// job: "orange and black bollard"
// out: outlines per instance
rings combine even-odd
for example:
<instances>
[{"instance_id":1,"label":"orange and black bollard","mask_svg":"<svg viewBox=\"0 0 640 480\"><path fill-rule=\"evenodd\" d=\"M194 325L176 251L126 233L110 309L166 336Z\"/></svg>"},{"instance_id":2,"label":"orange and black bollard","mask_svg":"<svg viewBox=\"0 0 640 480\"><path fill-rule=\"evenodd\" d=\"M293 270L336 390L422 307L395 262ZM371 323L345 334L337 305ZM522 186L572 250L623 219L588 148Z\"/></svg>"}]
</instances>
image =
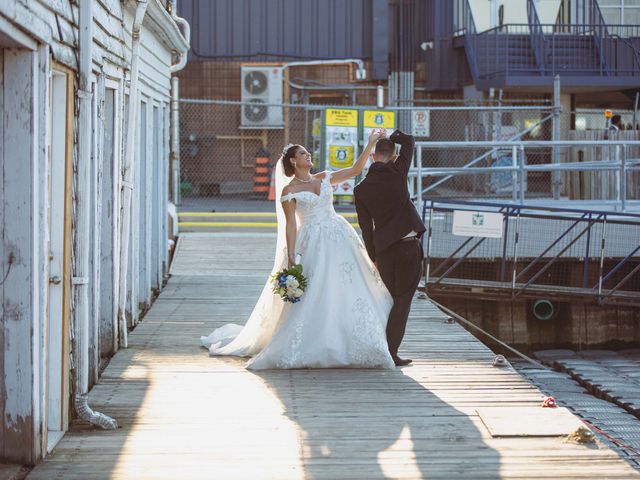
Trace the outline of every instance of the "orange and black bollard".
<instances>
[{"instance_id":1,"label":"orange and black bollard","mask_svg":"<svg viewBox=\"0 0 640 480\"><path fill-rule=\"evenodd\" d=\"M256 155L255 168L253 179L253 196L266 198L268 196L270 185L270 168L269 161L270 163L269 153L264 148L260 148Z\"/></svg>"}]
</instances>

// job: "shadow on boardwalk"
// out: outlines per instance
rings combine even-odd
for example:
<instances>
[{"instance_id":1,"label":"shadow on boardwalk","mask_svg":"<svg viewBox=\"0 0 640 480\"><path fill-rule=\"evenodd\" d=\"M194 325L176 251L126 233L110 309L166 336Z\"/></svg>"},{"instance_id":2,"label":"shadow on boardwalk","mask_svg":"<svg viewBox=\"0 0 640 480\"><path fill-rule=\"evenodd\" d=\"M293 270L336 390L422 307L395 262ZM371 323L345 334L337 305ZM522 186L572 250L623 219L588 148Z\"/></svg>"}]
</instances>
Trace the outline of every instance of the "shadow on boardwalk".
<instances>
[{"instance_id":1,"label":"shadow on boardwalk","mask_svg":"<svg viewBox=\"0 0 640 480\"><path fill-rule=\"evenodd\" d=\"M492 479L500 478L500 454L484 442L481 432L468 416L444 402L409 375L413 367L393 371L375 370L297 370L286 372L267 371L257 374L284 406L286 416L299 427L301 461L305 478L360 478L367 479L390 478L459 478Z\"/></svg>"},{"instance_id":2,"label":"shadow on boardwalk","mask_svg":"<svg viewBox=\"0 0 640 480\"><path fill-rule=\"evenodd\" d=\"M118 351L89 395L92 407L116 418L121 426L117 431L99 431L80 426L65 436L58 446L30 475L33 480L146 479L330 479L427 478L431 479L638 478L638 474L609 449L598 443L590 447L564 443L560 437L492 437L476 411L483 407L538 407L543 394L510 368L492 368L493 353L457 324L443 324L442 315L426 300L415 300L401 354L414 359L414 365L392 370L307 370L248 372L243 359L209 357L197 339L225 323L243 323L249 315L266 279L275 240L268 236L195 235L181 240L169 283L143 321L129 336L129 349ZM515 424L526 423L510 414Z\"/></svg>"}]
</instances>

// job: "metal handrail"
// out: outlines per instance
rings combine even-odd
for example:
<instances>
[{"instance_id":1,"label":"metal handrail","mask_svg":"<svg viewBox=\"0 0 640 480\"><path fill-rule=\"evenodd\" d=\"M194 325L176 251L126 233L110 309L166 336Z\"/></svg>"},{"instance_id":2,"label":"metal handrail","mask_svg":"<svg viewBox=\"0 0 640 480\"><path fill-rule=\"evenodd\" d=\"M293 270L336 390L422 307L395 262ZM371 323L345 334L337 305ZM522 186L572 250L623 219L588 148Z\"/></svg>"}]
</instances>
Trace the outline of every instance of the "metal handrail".
<instances>
[{"instance_id":1,"label":"metal handrail","mask_svg":"<svg viewBox=\"0 0 640 480\"><path fill-rule=\"evenodd\" d=\"M539 140L517 141L460 141L450 142L446 141L426 142L416 142L416 145L431 148L476 148L507 147L511 148L514 144L529 147L552 147L556 146L563 147L592 146L620 146L624 145L640 147L640 140L628 140L612 139L607 141L597 140L563 140L557 141Z\"/></svg>"},{"instance_id":2,"label":"metal handrail","mask_svg":"<svg viewBox=\"0 0 640 480\"><path fill-rule=\"evenodd\" d=\"M544 75L546 59L546 40L535 4L532 0L527 0L527 12L529 24L531 46L533 50L539 70Z\"/></svg>"},{"instance_id":3,"label":"metal handrail","mask_svg":"<svg viewBox=\"0 0 640 480\"><path fill-rule=\"evenodd\" d=\"M524 181L528 172L539 171L558 172L567 171L618 171L616 178L617 196L616 200L621 211L625 211L627 206L626 189L626 172L640 170L640 159L627 159L627 147L640 147L640 141L613 140L609 141L574 141L484 141L462 142L416 142L416 156L417 166L410 169L409 177L416 182L414 199L416 200L418 208L422 207L424 196L430 188L423 188L423 177L428 176L444 176L448 179L458 175L462 175L503 172L512 174L511 190L512 200L524 203L525 196ZM509 166L473 167L469 164L462 167L447 168L443 167L424 169L422 165L422 149L453 149L486 148L494 150L504 147L511 149L512 164ZM575 162L526 165L525 148L538 147L556 148L561 147L589 147L587 146L610 147L618 146L623 147L614 149L616 159L598 162Z\"/></svg>"},{"instance_id":4,"label":"metal handrail","mask_svg":"<svg viewBox=\"0 0 640 480\"><path fill-rule=\"evenodd\" d=\"M515 135L506 141L516 141L520 139L525 135L531 132L546 122L550 120L554 117L554 113L551 113L530 127ZM498 151L498 148L495 148L475 158L466 164L463 168L469 168L483 160ZM452 175L439 180L425 189L423 192L423 194L431 190L436 188L440 185L448 180L454 176Z\"/></svg>"},{"instance_id":5,"label":"metal handrail","mask_svg":"<svg viewBox=\"0 0 640 480\"><path fill-rule=\"evenodd\" d=\"M474 17L468 0L458 0L454 5L455 10L454 17L455 24L454 27L454 36L464 36L467 47L467 55L472 73L473 78L478 78L479 72L477 61L477 51L475 43L477 42L477 30Z\"/></svg>"},{"instance_id":6,"label":"metal handrail","mask_svg":"<svg viewBox=\"0 0 640 480\"><path fill-rule=\"evenodd\" d=\"M572 22L571 18L565 18L566 2L562 0L554 26L554 31L563 31L568 28L571 29L577 26L583 27L585 33L590 32L593 36L596 47L599 53L601 71L608 76L611 72L607 65L607 60L604 45L610 37L607 24L599 6L597 0L572 0L571 6L575 9L577 22Z\"/></svg>"},{"instance_id":7,"label":"metal handrail","mask_svg":"<svg viewBox=\"0 0 640 480\"><path fill-rule=\"evenodd\" d=\"M489 289L495 292L506 292L513 300L525 292L549 292L557 287L561 290L554 293L595 298L600 305L612 301L624 305L638 305L640 298L634 294L636 286L621 290L631 279L636 277L640 269L636 254L640 249L640 240L634 236L635 230L631 231L629 250L624 247L615 258L606 252L608 226L617 225L640 230L640 214L611 212L583 209L570 209L529 205L515 205L507 203L447 200L435 200L426 203L422 209L422 219L427 225L425 257L425 290L442 285L450 292L453 285L460 285L467 291L473 287ZM440 229L434 229L435 212L449 214L459 210L481 212L492 211L503 215L503 233L500 247L502 268L496 271L496 280L465 274L453 274L487 237L470 237L451 253L434 256L433 251L434 243L437 239L434 233L447 234ZM525 217L542 221L572 221L569 226L548 239L543 245L539 245L541 252L521 258L519 245L526 240L520 231L520 223ZM574 284L566 284L560 278L556 284L536 281L565 255L573 246L584 249L573 256L582 266L583 272L582 279L576 275ZM591 252L591 235L593 227L601 224L599 253ZM590 265L598 262L597 283L592 287L588 282ZM508 236L510 218L516 222L516 234ZM604 259L621 258L615 265L604 267ZM507 279L505 267L509 263L513 263L511 279ZM603 287L610 279L617 283L609 288ZM433 258L439 259L438 267L432 270ZM526 263L520 268L515 268L518 261ZM466 248L474 239L475 243L470 250ZM628 265L628 271L621 270ZM577 246L580 239L582 247Z\"/></svg>"},{"instance_id":8,"label":"metal handrail","mask_svg":"<svg viewBox=\"0 0 640 480\"><path fill-rule=\"evenodd\" d=\"M629 47L633 51L635 63L638 71L640 71L640 50L636 47L634 43L627 38L617 34L610 34L610 38L616 39L620 41Z\"/></svg>"},{"instance_id":9,"label":"metal handrail","mask_svg":"<svg viewBox=\"0 0 640 480\"><path fill-rule=\"evenodd\" d=\"M501 74L535 72L542 75L568 74L574 71L580 75L587 72L593 75L604 76L640 75L640 53L637 47L622 34L615 33L621 31L631 34L638 33L640 27L636 25L608 25L604 19L599 6L595 0L579 0L578 10L581 15L572 23L559 16L553 24L542 24L534 0L527 0L528 23L524 24L510 23L478 32L470 27L460 30L466 37L466 44L469 49L469 60L474 71L480 78L488 79ZM561 33L570 34L576 37L575 46L592 46L597 57L595 65L591 65L578 55L572 65L568 65L564 62L556 64L557 55L564 44ZM510 51L513 43L512 39L514 35L528 35L532 55L535 59L535 69L513 63ZM617 56L619 43L624 43L633 55L630 66L625 65L625 59ZM506 47L502 56L498 55L500 47Z\"/></svg>"},{"instance_id":10,"label":"metal handrail","mask_svg":"<svg viewBox=\"0 0 640 480\"><path fill-rule=\"evenodd\" d=\"M598 28L594 29L594 37L600 56L601 68L608 74L610 73L607 67L607 60L604 51L604 42L608 39L609 35L606 21L605 21L599 6L596 0L582 0L583 2L587 2L590 4L591 22L596 23Z\"/></svg>"},{"instance_id":11,"label":"metal handrail","mask_svg":"<svg viewBox=\"0 0 640 480\"><path fill-rule=\"evenodd\" d=\"M565 19L565 12L567 4L566 5L566 0L561 0L557 16L556 17L555 24L558 25L563 25L567 23Z\"/></svg>"},{"instance_id":12,"label":"metal handrail","mask_svg":"<svg viewBox=\"0 0 640 480\"><path fill-rule=\"evenodd\" d=\"M450 106L434 105L424 106L431 111L465 111L488 112L507 112L512 111L545 112L555 108L551 105L522 106L518 105L454 105ZM278 107L299 108L311 111L319 111L330 108L346 109L364 111L362 110L375 110L380 108L375 105L351 105L347 106L338 104L316 104L263 102L259 106L272 107ZM183 104L206 105L223 105L234 106L255 105L254 103L238 100L210 99L180 98L179 103ZM388 109L399 111L410 111L415 110L416 106L395 106L388 107Z\"/></svg>"},{"instance_id":13,"label":"metal handrail","mask_svg":"<svg viewBox=\"0 0 640 480\"><path fill-rule=\"evenodd\" d=\"M445 207L444 205L468 206L470 211L476 211L477 207L494 208L497 213L501 207L517 208L522 212L532 212L531 215L535 215L535 212L542 211L547 211L557 213L569 213L573 215L583 215L587 214L598 215L606 215L616 219L616 223L629 224L631 223L636 224L640 221L640 214L631 212L616 212L594 209L567 208L563 207L544 206L520 203L496 202L469 200L443 199L430 199L425 201L424 209L434 206L442 210L460 210L460 208L454 207ZM619 219L628 218L628 221Z\"/></svg>"}]
</instances>

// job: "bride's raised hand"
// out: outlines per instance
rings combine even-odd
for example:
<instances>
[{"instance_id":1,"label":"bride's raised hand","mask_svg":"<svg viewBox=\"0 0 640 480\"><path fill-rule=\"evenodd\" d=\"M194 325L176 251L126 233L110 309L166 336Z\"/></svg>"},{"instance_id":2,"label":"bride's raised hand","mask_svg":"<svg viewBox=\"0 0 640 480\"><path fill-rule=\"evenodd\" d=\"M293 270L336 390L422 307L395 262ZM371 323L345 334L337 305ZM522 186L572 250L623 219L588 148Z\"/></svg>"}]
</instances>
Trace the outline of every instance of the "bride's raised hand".
<instances>
[{"instance_id":1,"label":"bride's raised hand","mask_svg":"<svg viewBox=\"0 0 640 480\"><path fill-rule=\"evenodd\" d=\"M378 129L372 129L369 135L368 142L373 145L381 138L385 137L386 135L386 130L385 128L382 128Z\"/></svg>"},{"instance_id":2,"label":"bride's raised hand","mask_svg":"<svg viewBox=\"0 0 640 480\"><path fill-rule=\"evenodd\" d=\"M367 144L361 153L357 161L350 167L332 172L331 181L334 184L340 183L361 174L368 159L377 141L386 135L386 129L383 128L379 129L374 129L370 132Z\"/></svg>"}]
</instances>

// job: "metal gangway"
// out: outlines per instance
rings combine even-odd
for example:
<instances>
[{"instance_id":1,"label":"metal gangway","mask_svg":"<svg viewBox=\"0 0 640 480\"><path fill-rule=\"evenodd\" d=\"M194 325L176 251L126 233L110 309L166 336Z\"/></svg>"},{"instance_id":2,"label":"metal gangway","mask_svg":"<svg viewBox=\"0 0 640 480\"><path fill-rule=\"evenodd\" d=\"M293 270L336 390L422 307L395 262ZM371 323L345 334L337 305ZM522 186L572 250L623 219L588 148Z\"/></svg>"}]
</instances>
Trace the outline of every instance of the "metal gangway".
<instances>
[{"instance_id":1,"label":"metal gangway","mask_svg":"<svg viewBox=\"0 0 640 480\"><path fill-rule=\"evenodd\" d=\"M444 293L451 295L481 294L485 298L505 298L514 299L532 297L577 298L590 299L601 305L610 304L640 306L640 214L631 213L546 206L535 206L506 202L490 202L451 200L426 200L423 205L422 215L427 229L424 242L425 254L425 287L428 293ZM456 228L456 217L467 212L476 215L498 215L500 223L497 234L486 236L460 235Z\"/></svg>"}]
</instances>

